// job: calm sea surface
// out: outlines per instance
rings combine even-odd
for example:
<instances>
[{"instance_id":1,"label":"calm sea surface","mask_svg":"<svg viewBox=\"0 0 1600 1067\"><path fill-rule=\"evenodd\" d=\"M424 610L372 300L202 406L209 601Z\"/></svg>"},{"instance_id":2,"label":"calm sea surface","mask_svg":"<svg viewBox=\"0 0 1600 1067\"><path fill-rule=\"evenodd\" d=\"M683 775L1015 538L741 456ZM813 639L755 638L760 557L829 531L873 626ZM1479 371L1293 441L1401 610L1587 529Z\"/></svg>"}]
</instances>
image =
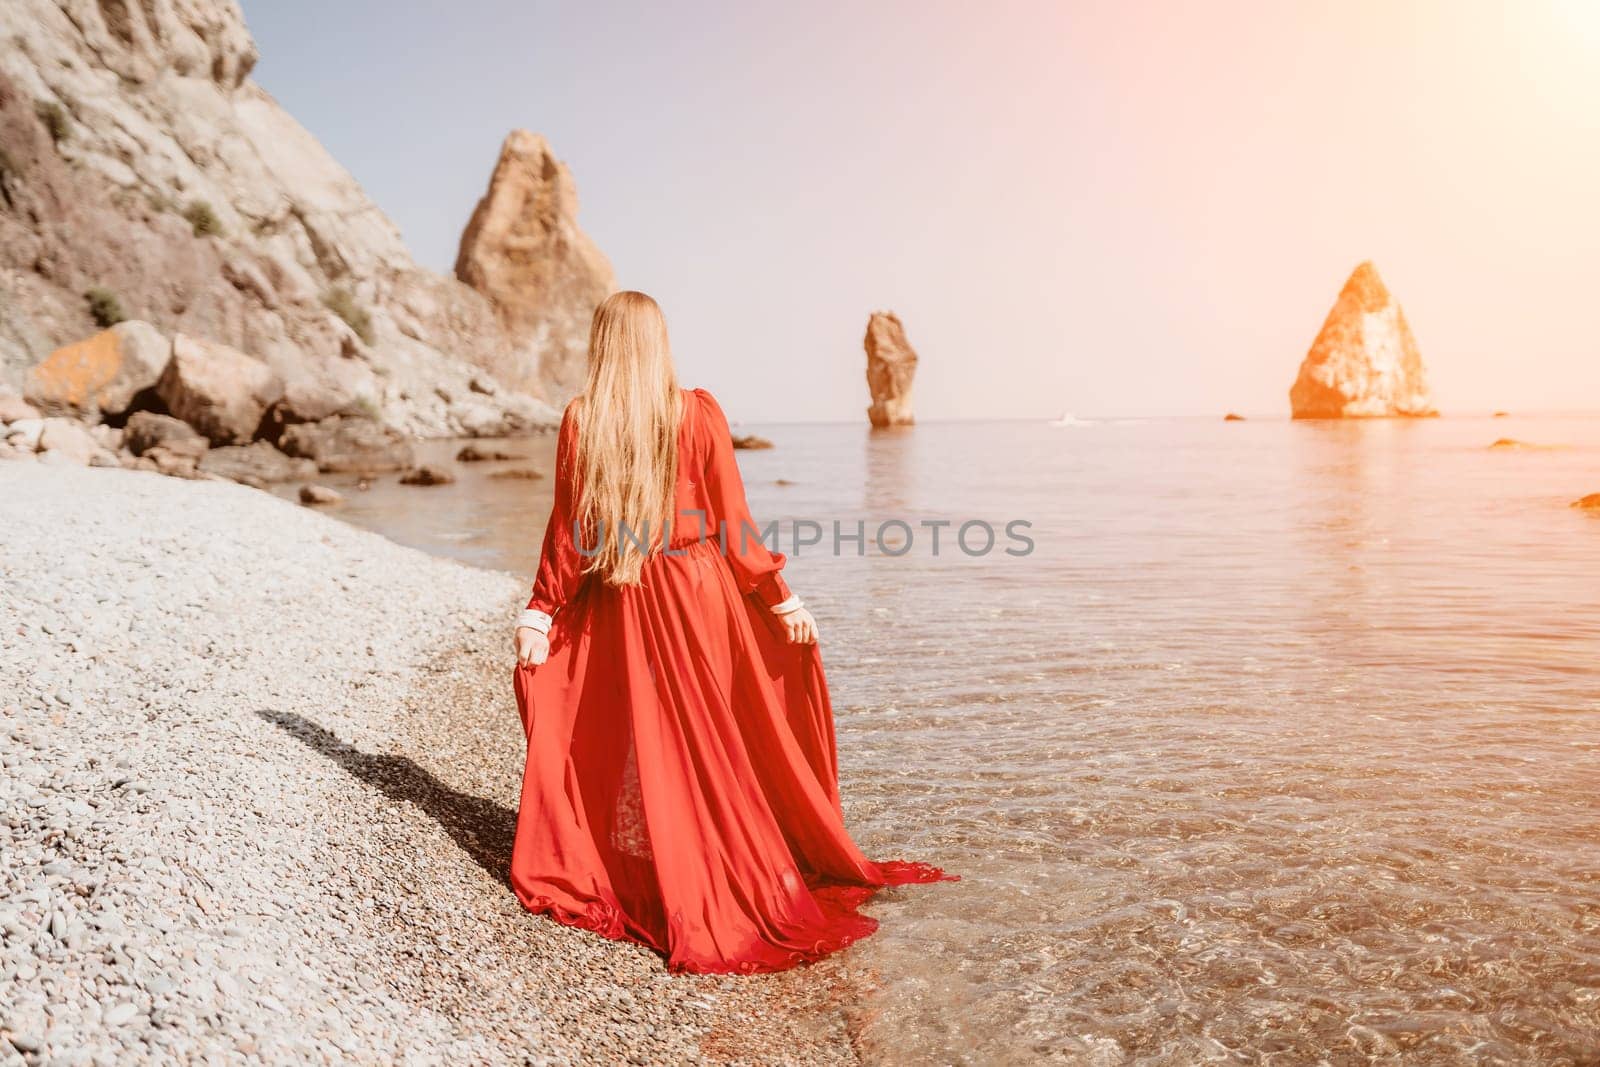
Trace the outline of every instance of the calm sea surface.
<instances>
[{"instance_id":1,"label":"calm sea surface","mask_svg":"<svg viewBox=\"0 0 1600 1067\"><path fill-rule=\"evenodd\" d=\"M875 972L876 991L851 1009L866 1059L897 1062L1249 1062L1596 1063L1600 1056L1600 521L1566 505L1600 487L1600 419L1512 418L1321 424L1200 420L929 424L895 435L836 425L754 426L778 447L740 456L756 518L822 520L828 540L792 556L787 573L820 619L837 712L847 817L869 854L938 860L965 877L959 884L893 891L873 906L885 929L851 952L852 967ZM430 490L383 484L352 496L343 517L431 551L530 576L549 503L549 483L488 479L500 463L463 468L460 484ZM937 557L920 527L906 556L887 557L869 541L881 520L1031 521L1032 555L964 557L945 530ZM831 555L832 520L868 522L866 555ZM553 439L514 443L548 472ZM1503 436L1550 448L1489 450Z\"/></svg>"}]
</instances>

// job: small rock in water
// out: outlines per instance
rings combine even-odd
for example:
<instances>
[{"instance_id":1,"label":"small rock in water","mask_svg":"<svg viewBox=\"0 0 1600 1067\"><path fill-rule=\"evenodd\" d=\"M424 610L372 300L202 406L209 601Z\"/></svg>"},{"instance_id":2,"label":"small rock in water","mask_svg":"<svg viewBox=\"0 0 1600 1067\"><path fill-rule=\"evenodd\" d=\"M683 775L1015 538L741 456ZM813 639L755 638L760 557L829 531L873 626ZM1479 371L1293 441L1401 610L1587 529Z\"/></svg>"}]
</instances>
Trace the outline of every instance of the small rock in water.
<instances>
[{"instance_id":1,"label":"small rock in water","mask_svg":"<svg viewBox=\"0 0 1600 1067\"><path fill-rule=\"evenodd\" d=\"M735 435L731 438L734 449L755 450L770 449L774 447L773 443L769 440L754 434Z\"/></svg>"},{"instance_id":2,"label":"small rock in water","mask_svg":"<svg viewBox=\"0 0 1600 1067\"><path fill-rule=\"evenodd\" d=\"M302 485L299 491L299 499L302 504L309 505L330 505L342 502L344 498L341 494L329 487L315 484Z\"/></svg>"},{"instance_id":3,"label":"small rock in water","mask_svg":"<svg viewBox=\"0 0 1600 1067\"><path fill-rule=\"evenodd\" d=\"M1600 493L1592 493L1572 502L1571 507L1591 511L1600 511Z\"/></svg>"},{"instance_id":4,"label":"small rock in water","mask_svg":"<svg viewBox=\"0 0 1600 1067\"><path fill-rule=\"evenodd\" d=\"M538 480L543 478L543 474L538 470L531 468L509 468L491 472L489 476L495 479Z\"/></svg>"},{"instance_id":5,"label":"small rock in water","mask_svg":"<svg viewBox=\"0 0 1600 1067\"><path fill-rule=\"evenodd\" d=\"M400 482L407 485L428 486L445 485L455 482L455 476L450 472L442 468L426 464L411 469L401 476Z\"/></svg>"},{"instance_id":6,"label":"small rock in water","mask_svg":"<svg viewBox=\"0 0 1600 1067\"><path fill-rule=\"evenodd\" d=\"M484 447L476 444L467 444L457 454L455 459L459 462L473 462L515 460L525 458L520 455Z\"/></svg>"},{"instance_id":7,"label":"small rock in water","mask_svg":"<svg viewBox=\"0 0 1600 1067\"><path fill-rule=\"evenodd\" d=\"M1224 415L1224 421L1228 422L1239 421L1245 421L1245 417L1232 412L1230 412Z\"/></svg>"}]
</instances>

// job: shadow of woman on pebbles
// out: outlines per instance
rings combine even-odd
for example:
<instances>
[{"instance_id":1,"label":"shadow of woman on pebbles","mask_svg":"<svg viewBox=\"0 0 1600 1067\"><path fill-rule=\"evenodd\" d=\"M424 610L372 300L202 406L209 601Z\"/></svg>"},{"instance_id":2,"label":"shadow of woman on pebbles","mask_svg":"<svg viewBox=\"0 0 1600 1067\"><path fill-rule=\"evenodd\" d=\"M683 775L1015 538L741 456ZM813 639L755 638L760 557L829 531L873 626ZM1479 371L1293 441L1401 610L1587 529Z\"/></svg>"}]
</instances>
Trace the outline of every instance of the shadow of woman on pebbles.
<instances>
[{"instance_id":1,"label":"shadow of woman on pebbles","mask_svg":"<svg viewBox=\"0 0 1600 1067\"><path fill-rule=\"evenodd\" d=\"M274 725L393 800L409 802L436 821L469 856L502 885L509 889L508 873L517 813L489 800L452 789L408 757L364 752L345 742L325 728L296 713L267 709L255 712L260 718Z\"/></svg>"}]
</instances>

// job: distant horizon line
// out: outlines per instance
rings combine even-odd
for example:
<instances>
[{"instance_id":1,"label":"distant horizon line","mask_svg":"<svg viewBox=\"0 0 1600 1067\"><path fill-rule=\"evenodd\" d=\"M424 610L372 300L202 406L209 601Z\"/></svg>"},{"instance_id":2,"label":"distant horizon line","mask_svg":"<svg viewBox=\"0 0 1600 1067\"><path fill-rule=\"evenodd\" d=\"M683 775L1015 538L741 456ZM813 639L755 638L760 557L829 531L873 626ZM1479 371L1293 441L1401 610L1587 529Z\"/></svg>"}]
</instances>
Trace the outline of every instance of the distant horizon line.
<instances>
[{"instance_id":1,"label":"distant horizon line","mask_svg":"<svg viewBox=\"0 0 1600 1067\"><path fill-rule=\"evenodd\" d=\"M1296 419L1290 414L1254 414L1244 411L1220 413L1108 414L1082 415L1068 412L1063 416L956 416L918 419L912 426L888 429L914 429L916 425L964 423L1057 423L1064 417L1088 423L1121 421L1184 420L1225 421L1226 414L1236 414L1242 417L1237 421L1350 423L1365 422L1430 422L1439 420L1521 418L1600 418L1600 409L1531 409L1527 410L1496 409L1477 411L1443 412L1435 416L1366 416L1318 419ZM855 425L873 429L865 418L809 418L803 419L754 417L729 419L732 426L781 425Z\"/></svg>"}]
</instances>

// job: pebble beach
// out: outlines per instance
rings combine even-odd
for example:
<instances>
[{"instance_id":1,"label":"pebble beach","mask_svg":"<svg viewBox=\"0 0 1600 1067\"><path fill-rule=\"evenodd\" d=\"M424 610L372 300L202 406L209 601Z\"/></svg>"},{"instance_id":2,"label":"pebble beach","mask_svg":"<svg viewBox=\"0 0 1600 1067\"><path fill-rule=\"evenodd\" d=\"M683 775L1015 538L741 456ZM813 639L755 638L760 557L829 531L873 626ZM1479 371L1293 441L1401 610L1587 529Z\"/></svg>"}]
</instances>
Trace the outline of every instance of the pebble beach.
<instances>
[{"instance_id":1,"label":"pebble beach","mask_svg":"<svg viewBox=\"0 0 1600 1067\"><path fill-rule=\"evenodd\" d=\"M243 485L113 469L17 462L0 467L0 707L0 1013L0 1063L113 1064L172 1062L551 1063L852 1062L855 1057L838 1005L860 979L846 960L761 979L669 976L656 956L525 914L505 882L524 749L510 684L509 620L526 592L521 578L435 558Z\"/></svg>"}]
</instances>

